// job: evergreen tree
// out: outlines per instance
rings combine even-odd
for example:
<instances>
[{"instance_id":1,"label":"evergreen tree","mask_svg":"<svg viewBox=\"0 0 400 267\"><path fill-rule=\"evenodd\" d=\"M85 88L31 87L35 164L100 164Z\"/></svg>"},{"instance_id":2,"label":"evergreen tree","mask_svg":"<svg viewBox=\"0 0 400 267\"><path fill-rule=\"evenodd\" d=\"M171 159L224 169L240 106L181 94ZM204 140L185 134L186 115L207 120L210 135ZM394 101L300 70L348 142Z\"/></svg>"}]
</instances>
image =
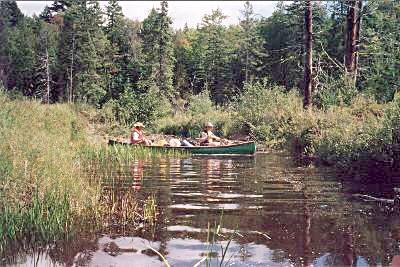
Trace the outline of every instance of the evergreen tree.
<instances>
[{"instance_id":1,"label":"evergreen tree","mask_svg":"<svg viewBox=\"0 0 400 267\"><path fill-rule=\"evenodd\" d=\"M108 93L107 98L117 99L122 92L127 88L131 90L137 90L137 84L141 71L141 56L140 54L141 48L139 43L137 34L139 30L139 25L124 18L121 7L118 4L116 0L110 0L106 9L107 19L107 23L104 30L109 41L109 45L107 48L107 56L108 58L106 66L107 84L107 89Z\"/></svg>"},{"instance_id":2,"label":"evergreen tree","mask_svg":"<svg viewBox=\"0 0 400 267\"><path fill-rule=\"evenodd\" d=\"M80 1L71 5L64 13L64 25L61 31L58 60L59 62L59 81L61 81L61 90L68 101L72 101L79 100L95 104L98 104L105 95L105 75L103 75L103 61L105 57L105 49L107 42L101 27L102 23L102 13L98 2L94 1Z\"/></svg>"},{"instance_id":3,"label":"evergreen tree","mask_svg":"<svg viewBox=\"0 0 400 267\"><path fill-rule=\"evenodd\" d=\"M238 52L239 56L239 60L241 75L239 79L241 83L251 80L260 75L263 65L263 59L266 55L263 50L264 50L264 43L258 32L257 26L258 22L254 17L254 13L253 8L249 1L245 2L244 10L241 11L243 17L239 24L240 26L240 34L239 38L240 44L240 48Z\"/></svg>"},{"instance_id":4,"label":"evergreen tree","mask_svg":"<svg viewBox=\"0 0 400 267\"><path fill-rule=\"evenodd\" d=\"M9 85L10 80L9 78L12 67L11 62L12 61L10 53L10 49L12 50L10 46L9 39L12 34L15 30L18 23L23 19L23 15L19 9L16 2L13 0L5 0L0 2L0 64L0 81L4 86L6 88L13 88L14 84Z\"/></svg>"},{"instance_id":5,"label":"evergreen tree","mask_svg":"<svg viewBox=\"0 0 400 267\"><path fill-rule=\"evenodd\" d=\"M229 55L227 49L227 45L225 41L225 29L222 23L226 16L219 9L211 11L213 12L209 15L205 15L203 18L202 28L200 30L200 40L205 47L204 54L204 60L203 58L205 75L204 78L203 76L205 89L209 89L214 102L221 103L225 102L232 92L228 91L231 88L227 88L226 84L230 79L231 73L228 68L229 64Z\"/></svg>"},{"instance_id":6,"label":"evergreen tree","mask_svg":"<svg viewBox=\"0 0 400 267\"><path fill-rule=\"evenodd\" d=\"M143 51L146 64L144 76L147 83L147 87L151 87L151 83L155 85L171 100L174 98L173 79L173 69L175 61L173 50L171 20L167 13L168 6L166 0L161 3L161 10L152 9L148 17L143 21L143 25L141 33L141 37L143 41Z\"/></svg>"}]
</instances>

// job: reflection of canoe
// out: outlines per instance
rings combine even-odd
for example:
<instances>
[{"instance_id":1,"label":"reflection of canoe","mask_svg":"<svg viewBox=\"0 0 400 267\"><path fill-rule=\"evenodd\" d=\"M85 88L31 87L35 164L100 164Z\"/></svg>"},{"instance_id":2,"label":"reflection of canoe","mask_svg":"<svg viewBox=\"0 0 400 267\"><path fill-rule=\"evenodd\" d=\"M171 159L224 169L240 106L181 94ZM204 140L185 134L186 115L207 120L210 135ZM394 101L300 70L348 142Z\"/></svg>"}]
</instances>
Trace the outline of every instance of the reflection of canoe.
<instances>
[{"instance_id":1,"label":"reflection of canoe","mask_svg":"<svg viewBox=\"0 0 400 267\"><path fill-rule=\"evenodd\" d=\"M171 149L179 151L186 151L192 154L214 154L212 155L219 154L254 154L256 150L256 146L255 142L243 142L235 144L218 146L216 147L206 146L184 147L174 147L152 146L146 146L153 149L162 150L169 150ZM113 144L132 145L129 143L112 140L109 140L108 144L113 145Z\"/></svg>"}]
</instances>

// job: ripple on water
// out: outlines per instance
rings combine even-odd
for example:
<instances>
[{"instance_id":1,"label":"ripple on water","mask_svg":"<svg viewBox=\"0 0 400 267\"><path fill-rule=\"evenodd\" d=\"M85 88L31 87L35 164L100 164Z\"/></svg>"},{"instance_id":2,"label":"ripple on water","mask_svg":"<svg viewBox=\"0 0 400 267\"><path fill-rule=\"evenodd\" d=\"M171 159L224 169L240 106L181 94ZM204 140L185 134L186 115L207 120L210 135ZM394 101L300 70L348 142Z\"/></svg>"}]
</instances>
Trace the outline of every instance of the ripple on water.
<instances>
[{"instance_id":1,"label":"ripple on water","mask_svg":"<svg viewBox=\"0 0 400 267\"><path fill-rule=\"evenodd\" d=\"M139 233L135 236L128 236L121 233L105 233L92 244L93 250L83 247L72 254L71 258L54 258L55 253L44 254L36 260L43 266L50 265L55 262L61 266L75 264L82 258L88 255L87 261L89 266L164 266L157 255L148 249L149 245L164 255L172 266L193 266L207 255L211 256L212 266L217 266L217 255L221 259L221 249L227 246L231 238L225 259L230 259L229 266L302 266L307 264L311 266L344 266L348 250L339 244L351 244L346 247L354 247L358 264L365 266L389 265L391 248L390 230L393 225L400 225L400 220L370 203L357 202L346 197L344 186L328 171L315 168L296 167L287 155L270 153L257 155L256 157L164 159L134 162L131 166L110 172L114 177L110 180L104 179L102 183L107 189L125 192L132 189L138 197L155 196L159 214L158 223L153 232ZM33 258L29 253L19 260L19 266L32 266ZM212 237L216 226L221 222L216 238L217 242L211 251L208 239ZM346 233L347 229L352 229L352 233Z\"/></svg>"}]
</instances>

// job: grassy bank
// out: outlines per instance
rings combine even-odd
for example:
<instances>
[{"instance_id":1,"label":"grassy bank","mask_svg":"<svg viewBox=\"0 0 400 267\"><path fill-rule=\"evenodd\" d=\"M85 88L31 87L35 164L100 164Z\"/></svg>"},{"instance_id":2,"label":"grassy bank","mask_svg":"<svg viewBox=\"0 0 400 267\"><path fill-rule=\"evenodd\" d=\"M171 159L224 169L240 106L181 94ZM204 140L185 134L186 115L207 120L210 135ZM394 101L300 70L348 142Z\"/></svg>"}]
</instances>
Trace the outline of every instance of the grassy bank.
<instances>
[{"instance_id":1,"label":"grassy bank","mask_svg":"<svg viewBox=\"0 0 400 267\"><path fill-rule=\"evenodd\" d=\"M89 135L90 128L85 117L76 111L77 107L66 104L43 105L35 101L16 100L12 101L0 93L0 251L4 251L18 244L22 246L32 244L36 246L70 238L75 231L88 226L92 228L98 226L104 216L108 216L109 212L105 207L99 180L90 179L89 167L110 164L125 164L137 158L160 157L164 155L147 150L131 149L127 147L112 147L94 142L93 137ZM141 213L140 203L136 203L136 213Z\"/></svg>"}]
</instances>

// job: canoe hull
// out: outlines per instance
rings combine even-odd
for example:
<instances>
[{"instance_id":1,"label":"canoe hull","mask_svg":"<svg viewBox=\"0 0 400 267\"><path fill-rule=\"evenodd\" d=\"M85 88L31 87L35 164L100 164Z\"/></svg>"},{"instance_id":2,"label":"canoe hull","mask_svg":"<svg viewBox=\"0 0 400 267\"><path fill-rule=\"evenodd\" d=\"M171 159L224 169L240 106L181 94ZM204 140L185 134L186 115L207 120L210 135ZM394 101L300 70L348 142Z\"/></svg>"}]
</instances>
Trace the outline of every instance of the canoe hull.
<instances>
[{"instance_id":1,"label":"canoe hull","mask_svg":"<svg viewBox=\"0 0 400 267\"><path fill-rule=\"evenodd\" d=\"M174 147L152 146L145 146L152 149L161 150L169 150L186 151L192 154L207 155L229 155L234 154L232 155L254 154L256 150L256 146L255 142L242 142L244 143L230 145L226 145L214 147L208 146L183 147ZM110 145L116 144L129 145L133 144L121 142L113 140L109 140Z\"/></svg>"}]
</instances>

